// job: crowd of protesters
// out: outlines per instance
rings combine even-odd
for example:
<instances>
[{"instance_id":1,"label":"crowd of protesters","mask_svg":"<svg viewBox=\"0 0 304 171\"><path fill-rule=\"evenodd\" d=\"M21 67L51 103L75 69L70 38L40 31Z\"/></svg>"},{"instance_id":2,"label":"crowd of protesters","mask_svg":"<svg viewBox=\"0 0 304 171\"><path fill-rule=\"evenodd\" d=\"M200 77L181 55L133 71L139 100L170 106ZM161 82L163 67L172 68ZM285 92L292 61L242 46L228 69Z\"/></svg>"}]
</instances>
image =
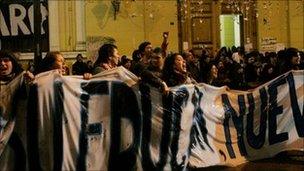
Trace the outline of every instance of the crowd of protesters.
<instances>
[{"instance_id":1,"label":"crowd of protesters","mask_svg":"<svg viewBox=\"0 0 304 171\"><path fill-rule=\"evenodd\" d=\"M302 52L295 48L289 48L282 50L278 52L267 52L263 54L257 51L253 51L245 53L244 48L240 47L236 48L234 47L230 48L223 47L219 51L215 56L210 56L207 51L203 51L202 55L199 57L195 57L187 63L189 70L190 74L195 75L199 75L196 80L199 82L204 82L216 86L222 86L226 85L232 89L245 90L251 89L256 87L266 82L271 80L280 75L288 71L293 70L299 70L304 69L303 52ZM195 71L194 69L193 65L197 67Z\"/></svg>"},{"instance_id":2,"label":"crowd of protesters","mask_svg":"<svg viewBox=\"0 0 304 171\"><path fill-rule=\"evenodd\" d=\"M117 46L112 44L104 44L99 48L97 60L93 63L90 59L86 62L81 54L77 54L76 61L72 66L72 75L83 75L85 79L90 79L91 76L118 66L122 66L129 70L139 77L142 81L160 89L161 91L166 92L173 86L191 83L204 83L216 86L227 86L232 89L242 90L246 90L254 88L282 74L291 70L300 70L304 69L304 53L295 48L289 48L276 52L267 52L263 54L258 51L245 52L244 48L240 47L222 47L215 56L207 50L203 48L199 56L190 50L182 52L181 54L177 53L168 52L168 32L163 33L163 41L160 47L153 48L152 44L147 41L141 43L137 49L133 51L131 59L124 55L120 57ZM54 69L58 69L62 75L69 75L69 71L64 63L64 58L60 52L49 52L35 71L32 63L29 63L28 72L36 74ZM1 81L9 79L21 71L13 54L1 50L0 57ZM8 70L8 63L12 62L12 70Z\"/></svg>"},{"instance_id":3,"label":"crowd of protesters","mask_svg":"<svg viewBox=\"0 0 304 171\"><path fill-rule=\"evenodd\" d=\"M162 46L154 48L150 42L144 42L139 45L138 49L134 50L132 56L132 60L124 55L119 59L118 51L116 46L105 44L99 50L99 55L94 65L92 74L96 74L96 68L103 68L101 71L117 67L118 66L123 66L142 79L141 80L163 90L167 90L168 87L175 86L182 84L193 83L204 83L216 86L227 86L232 89L242 90L246 90L254 88L264 83L273 79L278 76L291 70L300 70L304 69L304 53L295 48L289 48L276 52L271 52L261 53L258 51L245 52L243 47L221 48L216 55L212 56L208 50L202 49L201 54L197 55L190 50L182 53L169 53L167 50L168 41L164 39Z\"/></svg>"}]
</instances>

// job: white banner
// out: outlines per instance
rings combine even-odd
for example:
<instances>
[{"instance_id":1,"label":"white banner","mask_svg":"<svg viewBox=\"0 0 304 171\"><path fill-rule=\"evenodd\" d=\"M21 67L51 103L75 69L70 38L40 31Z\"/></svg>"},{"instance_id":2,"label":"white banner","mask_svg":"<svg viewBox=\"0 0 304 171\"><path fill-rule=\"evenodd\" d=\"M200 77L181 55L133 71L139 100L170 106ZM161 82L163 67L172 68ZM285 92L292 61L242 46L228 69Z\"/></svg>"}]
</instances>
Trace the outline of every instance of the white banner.
<instances>
[{"instance_id":1,"label":"white banner","mask_svg":"<svg viewBox=\"0 0 304 171\"><path fill-rule=\"evenodd\" d=\"M117 170L121 168L125 170L181 170L219 165L235 166L248 161L272 157L280 152L288 150L304 150L304 118L303 114L304 102L304 90L303 77L304 71L294 71L285 74L251 91L234 91L224 87L217 88L205 84L191 85L184 85L172 88L169 96L162 96L158 90L142 84L137 84L137 77L120 66L118 69L108 71L95 76L88 81L76 76L62 76L54 71L40 74L31 88L29 95L27 110L18 110L14 132L24 132L15 135L15 139L20 140L12 148L12 153L8 154L2 152L0 159L0 168L26 168L30 170L40 169L45 170ZM18 164L3 167L6 161L16 160L15 154L20 154L21 150L25 155L18 155L18 161L24 161L24 165ZM10 132L1 132L0 139L14 135ZM1 152L9 146L5 144L0 147ZM10 112L1 110L2 117ZM9 99L10 104L18 104ZM1 109L3 105L1 97Z\"/></svg>"}]
</instances>

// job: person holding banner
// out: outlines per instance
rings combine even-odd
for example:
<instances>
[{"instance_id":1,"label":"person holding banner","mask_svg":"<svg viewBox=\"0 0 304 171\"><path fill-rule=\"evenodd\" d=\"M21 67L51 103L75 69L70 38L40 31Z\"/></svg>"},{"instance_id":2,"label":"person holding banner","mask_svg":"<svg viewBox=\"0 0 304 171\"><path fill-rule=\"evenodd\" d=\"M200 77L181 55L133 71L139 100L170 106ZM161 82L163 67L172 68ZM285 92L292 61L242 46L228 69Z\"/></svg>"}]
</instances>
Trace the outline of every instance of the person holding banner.
<instances>
[{"instance_id":1,"label":"person holding banner","mask_svg":"<svg viewBox=\"0 0 304 171\"><path fill-rule=\"evenodd\" d=\"M65 60L62 54L58 51L51 51L53 52L48 52L41 62L35 74L37 74L48 71L57 69L60 74L64 75L68 75L66 68L65 61ZM84 79L90 79L92 75L89 73L84 73L83 76Z\"/></svg>"},{"instance_id":2,"label":"person holding banner","mask_svg":"<svg viewBox=\"0 0 304 171\"><path fill-rule=\"evenodd\" d=\"M294 48L289 48L285 50L285 66L284 64L282 71L283 69L283 73L284 73L290 70L300 70L300 63L301 59L300 54L298 49Z\"/></svg>"},{"instance_id":3,"label":"person holding banner","mask_svg":"<svg viewBox=\"0 0 304 171\"><path fill-rule=\"evenodd\" d=\"M116 68L120 60L120 57L118 53L117 46L116 46L112 44L105 44L101 46L98 52L98 57L94 64L94 67L93 74L96 74L101 72L107 70L111 69Z\"/></svg>"},{"instance_id":4,"label":"person holding banner","mask_svg":"<svg viewBox=\"0 0 304 171\"><path fill-rule=\"evenodd\" d=\"M23 71L22 67L18 64L17 60L13 54L9 52L4 51L0 51L0 78L1 84L9 82L13 79Z\"/></svg>"},{"instance_id":5,"label":"person holding banner","mask_svg":"<svg viewBox=\"0 0 304 171\"><path fill-rule=\"evenodd\" d=\"M162 78L166 83L169 87L177 86L183 84L196 84L196 81L190 77L189 76L188 72L187 74L186 64L185 60L183 58L180 54L176 53L174 53L165 59L164 65L162 73Z\"/></svg>"},{"instance_id":6,"label":"person holding banner","mask_svg":"<svg viewBox=\"0 0 304 171\"><path fill-rule=\"evenodd\" d=\"M23 70L21 66L13 53L1 50L0 51L0 77L1 85L5 85L11 81L17 76L23 72ZM29 71L26 71L23 76L24 76L26 82L29 82L33 80L34 79L34 75Z\"/></svg>"},{"instance_id":7,"label":"person holding banner","mask_svg":"<svg viewBox=\"0 0 304 171\"><path fill-rule=\"evenodd\" d=\"M1 98L0 103L0 140L1 144L0 149L0 166L1 170L24 170L25 166L25 161L20 158L26 155L22 144L22 139L20 135L22 134L20 130L24 130L23 125L18 122L19 121L16 117L17 110L22 110L26 105L26 100L27 94L26 87L24 83L28 83L34 79L34 76L31 72L27 71L22 75L23 70L21 66L18 62L14 54L6 51L0 50L0 94ZM18 115L19 118L26 117L23 115Z\"/></svg>"},{"instance_id":8,"label":"person holding banner","mask_svg":"<svg viewBox=\"0 0 304 171\"><path fill-rule=\"evenodd\" d=\"M301 57L298 49L294 48L291 47L282 52L281 50L282 65L281 63L280 68L280 74L282 74L291 70L298 70L300 69L300 65Z\"/></svg>"},{"instance_id":9,"label":"person holding banner","mask_svg":"<svg viewBox=\"0 0 304 171\"><path fill-rule=\"evenodd\" d=\"M37 74L48 71L56 69L58 70L60 74L64 75L66 71L64 65L65 65L64 62L65 60L62 54L58 51L54 51L52 52L48 52L41 62L36 71L36 75Z\"/></svg>"}]
</instances>

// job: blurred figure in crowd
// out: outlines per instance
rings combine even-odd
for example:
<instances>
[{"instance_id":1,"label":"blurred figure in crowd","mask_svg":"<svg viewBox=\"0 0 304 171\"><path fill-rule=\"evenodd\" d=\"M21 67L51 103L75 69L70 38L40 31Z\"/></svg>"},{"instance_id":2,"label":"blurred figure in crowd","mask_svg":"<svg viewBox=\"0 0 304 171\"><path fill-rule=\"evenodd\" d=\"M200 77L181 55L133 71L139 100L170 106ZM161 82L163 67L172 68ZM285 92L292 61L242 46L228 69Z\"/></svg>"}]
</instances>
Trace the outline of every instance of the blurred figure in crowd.
<instances>
[{"instance_id":1,"label":"blurred figure in crowd","mask_svg":"<svg viewBox=\"0 0 304 171\"><path fill-rule=\"evenodd\" d=\"M34 61L33 60L29 60L28 63L27 69L25 70L32 72L30 73L34 73L35 69L34 65Z\"/></svg>"},{"instance_id":2,"label":"blurred figure in crowd","mask_svg":"<svg viewBox=\"0 0 304 171\"><path fill-rule=\"evenodd\" d=\"M169 91L169 89L167 85L161 78L161 73L163 65L163 61L162 50L161 48L155 48L152 53L149 65L147 67L141 66L143 69L140 73L139 77L141 78L141 83L148 84L160 90L162 93L167 94Z\"/></svg>"},{"instance_id":3,"label":"blurred figure in crowd","mask_svg":"<svg viewBox=\"0 0 304 171\"><path fill-rule=\"evenodd\" d=\"M196 80L196 82L201 82L200 75L200 71L199 64L198 60L196 60L192 52L191 51L187 51L182 54L182 55L184 59L186 62L187 71L188 71L192 78Z\"/></svg>"},{"instance_id":4,"label":"blurred figure in crowd","mask_svg":"<svg viewBox=\"0 0 304 171\"><path fill-rule=\"evenodd\" d=\"M218 86L222 86L219 79L218 78L218 69L215 63L213 62L211 62L207 67L207 79L206 83L210 85L216 86L220 87Z\"/></svg>"},{"instance_id":5,"label":"blurred figure in crowd","mask_svg":"<svg viewBox=\"0 0 304 171\"><path fill-rule=\"evenodd\" d=\"M76 61L72 66L72 74L75 75L82 75L87 72L88 68L87 69L87 64L84 62L82 54L78 54L76 57Z\"/></svg>"},{"instance_id":6,"label":"blurred figure in crowd","mask_svg":"<svg viewBox=\"0 0 304 171\"><path fill-rule=\"evenodd\" d=\"M131 60L125 55L124 54L121 58L121 60L120 65L129 70L130 70L131 66Z\"/></svg>"},{"instance_id":7,"label":"blurred figure in crowd","mask_svg":"<svg viewBox=\"0 0 304 171\"><path fill-rule=\"evenodd\" d=\"M87 68L88 68L87 72L89 73L93 73L94 67L94 63L90 60L88 60L86 64L87 64Z\"/></svg>"}]
</instances>

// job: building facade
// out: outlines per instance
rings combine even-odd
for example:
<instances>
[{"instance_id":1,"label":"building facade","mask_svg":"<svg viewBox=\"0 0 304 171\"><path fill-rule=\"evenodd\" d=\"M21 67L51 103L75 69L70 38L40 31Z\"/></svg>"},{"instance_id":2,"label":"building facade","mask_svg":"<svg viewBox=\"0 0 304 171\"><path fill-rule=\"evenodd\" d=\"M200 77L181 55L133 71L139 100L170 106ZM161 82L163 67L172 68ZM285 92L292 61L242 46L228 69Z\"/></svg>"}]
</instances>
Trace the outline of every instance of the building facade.
<instances>
[{"instance_id":1,"label":"building facade","mask_svg":"<svg viewBox=\"0 0 304 171\"><path fill-rule=\"evenodd\" d=\"M194 49L199 53L202 48L210 49L214 54L220 48L224 40L221 37L221 15L239 15L239 22L240 44L250 49L257 49L261 51L274 51L286 47L295 47L301 50L304 50L304 4L303 0L282 0L278 1L258 0L247 0L243 1L233 0L160 0L156 1L150 0L73 0L53 1L49 0L41 3L41 12L42 22L41 26L42 51L61 51L67 59L74 59L79 52L88 58L93 60L95 59L96 51L101 44L107 42L115 43L118 47L121 55L125 55L130 56L142 41L151 41L154 47L161 45L163 31L169 32L169 50L175 52L190 49ZM23 0L9 1L1 0L0 31L1 48L5 48L5 45L12 40L18 42L23 39L17 36L29 37L28 33L33 34L33 8L29 3L33 2ZM25 47L28 49L19 49L20 55L20 59L28 60L33 58L33 47ZM10 7L4 6L4 4L10 1ZM18 6L20 3L22 7Z\"/></svg>"}]
</instances>

